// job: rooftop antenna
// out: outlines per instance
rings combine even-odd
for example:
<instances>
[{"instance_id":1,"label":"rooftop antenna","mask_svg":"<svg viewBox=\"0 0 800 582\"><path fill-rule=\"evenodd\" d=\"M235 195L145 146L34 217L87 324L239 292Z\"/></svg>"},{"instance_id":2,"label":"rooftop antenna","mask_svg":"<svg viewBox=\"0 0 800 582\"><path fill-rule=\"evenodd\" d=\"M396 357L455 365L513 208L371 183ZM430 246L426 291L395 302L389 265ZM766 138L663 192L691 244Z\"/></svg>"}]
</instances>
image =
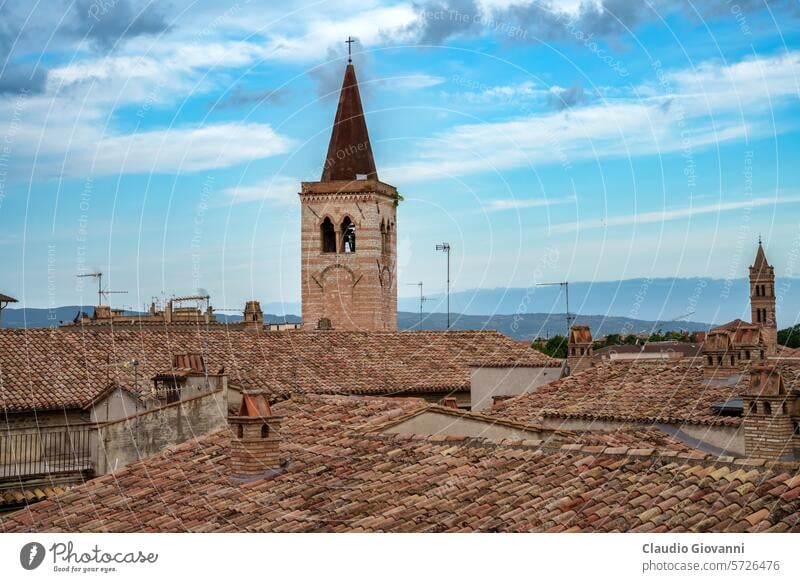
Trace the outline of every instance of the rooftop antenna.
<instances>
[{"instance_id":1,"label":"rooftop antenna","mask_svg":"<svg viewBox=\"0 0 800 582\"><path fill-rule=\"evenodd\" d=\"M436 245L435 250L445 252L447 256L447 329L450 330L450 254L451 248L449 243L445 242Z\"/></svg>"},{"instance_id":2,"label":"rooftop antenna","mask_svg":"<svg viewBox=\"0 0 800 582\"><path fill-rule=\"evenodd\" d=\"M348 40L344 42L348 45L348 63L352 63L351 52L352 43L355 42L350 36L348 36Z\"/></svg>"},{"instance_id":3,"label":"rooftop antenna","mask_svg":"<svg viewBox=\"0 0 800 582\"><path fill-rule=\"evenodd\" d=\"M421 281L417 283L409 283L410 286L415 286L419 287L420 298L419 299L420 303L419 312L419 322L418 326L420 329L423 317L423 306L425 301L431 300L423 295L423 282Z\"/></svg>"},{"instance_id":4,"label":"rooftop antenna","mask_svg":"<svg viewBox=\"0 0 800 582\"><path fill-rule=\"evenodd\" d=\"M77 275L78 278L91 277L98 279L98 306L103 304L103 298L108 299L108 295L113 294L127 294L127 291L114 291L102 288L102 277L103 273L99 271L95 272L87 273Z\"/></svg>"},{"instance_id":5,"label":"rooftop antenna","mask_svg":"<svg viewBox=\"0 0 800 582\"><path fill-rule=\"evenodd\" d=\"M549 286L559 286L565 288L566 304L566 316L567 332L566 336L568 337L571 329L571 323L575 318L571 314L569 308L569 284L567 280L563 282L545 283L537 284L536 287Z\"/></svg>"}]
</instances>

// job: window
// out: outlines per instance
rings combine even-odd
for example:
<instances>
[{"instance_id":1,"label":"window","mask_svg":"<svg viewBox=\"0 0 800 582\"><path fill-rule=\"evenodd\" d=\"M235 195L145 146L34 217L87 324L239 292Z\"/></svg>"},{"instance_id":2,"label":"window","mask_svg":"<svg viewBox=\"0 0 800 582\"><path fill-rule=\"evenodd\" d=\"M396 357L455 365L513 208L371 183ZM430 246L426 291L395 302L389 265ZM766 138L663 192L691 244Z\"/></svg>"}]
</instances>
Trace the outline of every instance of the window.
<instances>
[{"instance_id":1,"label":"window","mask_svg":"<svg viewBox=\"0 0 800 582\"><path fill-rule=\"evenodd\" d=\"M708 365L712 366L713 364L713 356L708 356Z\"/></svg>"},{"instance_id":2,"label":"window","mask_svg":"<svg viewBox=\"0 0 800 582\"><path fill-rule=\"evenodd\" d=\"M238 426L237 424L237 437L240 439L244 438L243 437L243 425L239 424Z\"/></svg>"},{"instance_id":3,"label":"window","mask_svg":"<svg viewBox=\"0 0 800 582\"><path fill-rule=\"evenodd\" d=\"M384 221L382 219L380 228L381 236L381 253L386 255L388 248L388 240L387 242L388 235L386 226Z\"/></svg>"},{"instance_id":4,"label":"window","mask_svg":"<svg viewBox=\"0 0 800 582\"><path fill-rule=\"evenodd\" d=\"M782 412L784 415L788 415L788 410L786 402L785 401L782 405Z\"/></svg>"},{"instance_id":5,"label":"window","mask_svg":"<svg viewBox=\"0 0 800 582\"><path fill-rule=\"evenodd\" d=\"M341 225L341 233L342 239L341 252L346 253L353 253L356 249L356 238L355 225L349 217L345 217Z\"/></svg>"},{"instance_id":6,"label":"window","mask_svg":"<svg viewBox=\"0 0 800 582\"><path fill-rule=\"evenodd\" d=\"M751 355L749 350L745 350L745 359L750 361Z\"/></svg>"},{"instance_id":7,"label":"window","mask_svg":"<svg viewBox=\"0 0 800 582\"><path fill-rule=\"evenodd\" d=\"M321 225L321 241L322 251L328 253L336 252L336 238L334 226L329 217L326 217Z\"/></svg>"},{"instance_id":8,"label":"window","mask_svg":"<svg viewBox=\"0 0 800 582\"><path fill-rule=\"evenodd\" d=\"M771 405L769 402L764 402L763 405L763 409L764 415L769 416L773 415L772 414Z\"/></svg>"},{"instance_id":9,"label":"window","mask_svg":"<svg viewBox=\"0 0 800 582\"><path fill-rule=\"evenodd\" d=\"M751 401L748 408L749 410L749 414L757 414L757 405L755 401Z\"/></svg>"},{"instance_id":10,"label":"window","mask_svg":"<svg viewBox=\"0 0 800 582\"><path fill-rule=\"evenodd\" d=\"M269 434L269 426L266 424L262 424L261 429L261 437L262 439L266 438Z\"/></svg>"}]
</instances>

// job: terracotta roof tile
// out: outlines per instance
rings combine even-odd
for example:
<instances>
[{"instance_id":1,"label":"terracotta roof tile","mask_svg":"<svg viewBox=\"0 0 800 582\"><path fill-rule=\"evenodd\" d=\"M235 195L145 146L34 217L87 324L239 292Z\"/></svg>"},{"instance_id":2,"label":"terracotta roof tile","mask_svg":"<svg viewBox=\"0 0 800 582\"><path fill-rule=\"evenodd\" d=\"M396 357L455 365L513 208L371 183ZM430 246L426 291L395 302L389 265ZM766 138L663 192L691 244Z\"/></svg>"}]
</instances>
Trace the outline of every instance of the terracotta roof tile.
<instances>
[{"instance_id":1,"label":"terracotta roof tile","mask_svg":"<svg viewBox=\"0 0 800 582\"><path fill-rule=\"evenodd\" d=\"M710 456L692 460L656 450L651 456L627 447L591 447L586 451L542 446L521 441L495 442L482 439L446 439L370 432L389 414L405 414L425 405L420 400L308 395L275 404L274 412L285 417L282 451L291 461L282 474L240 486L230 480L227 462L228 430L220 430L125 467L115 475L101 478L15 513L0 517L0 530L9 531L433 531L793 531L800 528L800 499L785 494L797 487L798 465L774 463L756 468L722 462ZM740 496L735 487L744 482L755 488Z\"/></svg>"},{"instance_id":2,"label":"terracotta roof tile","mask_svg":"<svg viewBox=\"0 0 800 582\"><path fill-rule=\"evenodd\" d=\"M500 357L520 363L551 362L548 357L497 332L489 331L413 332L268 332L257 334L241 330L213 329L82 329L78 327L62 329L0 329L0 406L10 412L32 409L82 408L113 382L131 387L136 377L139 392L149 392L151 377L174 368L173 355L208 353L209 371L215 372L223 366L233 386L267 391L278 397L301 392L343 394L392 394L469 390L470 365L478 361ZM136 372L125 363L135 359L139 362Z\"/></svg>"},{"instance_id":3,"label":"terracotta roof tile","mask_svg":"<svg viewBox=\"0 0 800 582\"><path fill-rule=\"evenodd\" d=\"M677 423L704 423L738 425L741 421L739 417L722 416L712 412L711 407L743 392L749 379L747 375L736 384L731 385L705 380L701 366L686 362L654 362L610 361L539 388L534 392L503 401L490 410L486 414L519 422L533 422L544 417L555 417Z\"/></svg>"}]
</instances>

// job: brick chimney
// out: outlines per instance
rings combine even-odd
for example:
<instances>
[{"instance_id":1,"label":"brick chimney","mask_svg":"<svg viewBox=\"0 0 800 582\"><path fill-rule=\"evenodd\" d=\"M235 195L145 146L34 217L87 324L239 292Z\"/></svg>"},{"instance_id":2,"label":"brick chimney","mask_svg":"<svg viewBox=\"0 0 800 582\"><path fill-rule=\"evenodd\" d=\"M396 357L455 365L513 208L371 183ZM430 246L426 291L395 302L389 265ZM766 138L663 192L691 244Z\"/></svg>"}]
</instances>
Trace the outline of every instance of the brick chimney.
<instances>
[{"instance_id":1,"label":"brick chimney","mask_svg":"<svg viewBox=\"0 0 800 582\"><path fill-rule=\"evenodd\" d=\"M243 393L241 405L238 416L228 416L231 433L230 456L230 471L233 479L247 481L269 476L281 468L280 449L280 432L282 417L273 415L266 395L259 393Z\"/></svg>"},{"instance_id":2,"label":"brick chimney","mask_svg":"<svg viewBox=\"0 0 800 582\"><path fill-rule=\"evenodd\" d=\"M243 315L243 322L245 330L254 331L261 331L263 328L263 324L264 320L262 311L259 302L255 300L251 300L246 302L246 303Z\"/></svg>"},{"instance_id":3,"label":"brick chimney","mask_svg":"<svg viewBox=\"0 0 800 582\"><path fill-rule=\"evenodd\" d=\"M456 397L450 396L444 398L442 402L444 406L449 408L458 409L458 405Z\"/></svg>"},{"instance_id":4,"label":"brick chimney","mask_svg":"<svg viewBox=\"0 0 800 582\"><path fill-rule=\"evenodd\" d=\"M774 460L792 454L794 427L792 416L797 413L797 400L794 394L788 391L780 368L771 363L764 363L751 366L749 387L742 397L745 453L747 457Z\"/></svg>"}]
</instances>

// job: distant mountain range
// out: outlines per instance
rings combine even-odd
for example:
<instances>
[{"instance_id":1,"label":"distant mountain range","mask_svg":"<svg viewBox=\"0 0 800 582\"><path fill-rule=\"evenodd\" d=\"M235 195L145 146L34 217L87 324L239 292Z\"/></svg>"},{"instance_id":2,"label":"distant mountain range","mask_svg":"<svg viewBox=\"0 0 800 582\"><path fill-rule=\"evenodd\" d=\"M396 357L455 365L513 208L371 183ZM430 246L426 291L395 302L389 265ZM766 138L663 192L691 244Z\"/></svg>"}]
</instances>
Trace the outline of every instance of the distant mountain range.
<instances>
[{"instance_id":1,"label":"distant mountain range","mask_svg":"<svg viewBox=\"0 0 800 582\"><path fill-rule=\"evenodd\" d=\"M564 314L529 313L521 315L496 315L492 316L451 314L451 327L458 330L481 329L493 329L520 340L524 340L566 333L566 320ZM576 322L590 325L596 338L611 333L634 333L681 330L693 331L708 329L708 324L697 322L664 322L648 321L622 317L588 316L578 316ZM92 314L93 307L65 306L53 310L32 308L3 310L3 327L16 328L48 327L73 320L79 310ZM443 313L423 313L421 324L419 312L398 312L398 325L400 329L444 330L447 326L447 315ZM265 314L265 321L270 322L286 321L292 323L299 322L300 318L294 315L280 316L273 314ZM220 320L234 323L241 320L241 316L217 315Z\"/></svg>"},{"instance_id":2,"label":"distant mountain range","mask_svg":"<svg viewBox=\"0 0 800 582\"><path fill-rule=\"evenodd\" d=\"M590 324L595 336L624 331L639 332L661 330L699 330L737 318L750 320L748 279L672 278L655 279L634 279L596 283L578 282L569 284L570 312L577 315L577 322ZM514 337L525 339L562 333L566 330L564 289L557 287L479 289L453 292L451 296L451 317L454 329L496 329ZM91 313L92 307L66 306L50 311L46 309L6 309L3 313L3 327L42 327L72 320L80 310ZM779 328L784 328L800 322L800 279L780 278L776 280ZM425 302L422 329L444 329L446 325L446 300L442 294L429 295ZM296 303L262 302L266 321L299 321L300 304ZM398 323L401 329L419 329L419 298L404 297L399 299ZM221 320L238 321L241 317L218 314Z\"/></svg>"},{"instance_id":3,"label":"distant mountain range","mask_svg":"<svg viewBox=\"0 0 800 582\"><path fill-rule=\"evenodd\" d=\"M749 284L745 278L727 280L706 278L659 278L655 279L633 279L603 282L571 282L569 286L570 312L577 315L590 314L623 317L648 321L667 320L687 320L720 324L739 318L750 321ZM451 292L451 312L467 315L488 317L496 315L566 313L564 289L555 287L475 289ZM776 281L778 321L780 329L800 322L800 279L778 277ZM262 310L277 314L300 314L300 304L296 302L262 302ZM424 312L446 313L446 297L442 294L426 294ZM419 312L419 297L399 297L398 306L399 311Z\"/></svg>"}]
</instances>

